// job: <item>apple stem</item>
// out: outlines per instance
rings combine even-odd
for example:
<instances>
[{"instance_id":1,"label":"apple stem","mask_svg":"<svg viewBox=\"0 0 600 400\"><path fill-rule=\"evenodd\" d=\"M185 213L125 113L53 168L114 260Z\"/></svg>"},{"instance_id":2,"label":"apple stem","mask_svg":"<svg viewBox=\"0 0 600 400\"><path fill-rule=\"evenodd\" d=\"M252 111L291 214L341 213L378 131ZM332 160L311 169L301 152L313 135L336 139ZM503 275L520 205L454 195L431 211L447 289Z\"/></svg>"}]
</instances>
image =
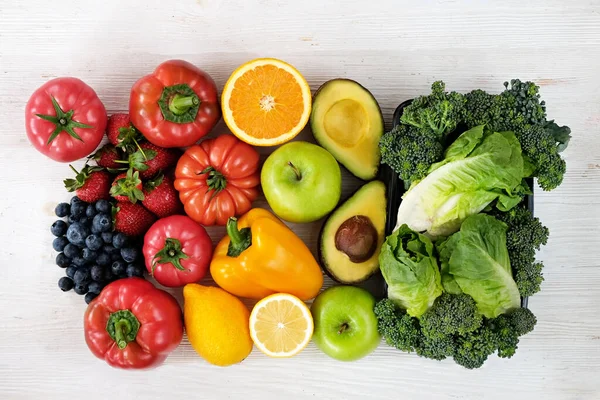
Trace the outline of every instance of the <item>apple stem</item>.
<instances>
[{"instance_id":1,"label":"apple stem","mask_svg":"<svg viewBox=\"0 0 600 400\"><path fill-rule=\"evenodd\" d=\"M338 334L341 334L350 327L349 326L347 323L343 323L338 331Z\"/></svg>"},{"instance_id":2,"label":"apple stem","mask_svg":"<svg viewBox=\"0 0 600 400\"><path fill-rule=\"evenodd\" d=\"M297 180L301 180L302 178L302 176L300 172L296 166L290 161L289 160L288 164L293 170L297 178Z\"/></svg>"}]
</instances>

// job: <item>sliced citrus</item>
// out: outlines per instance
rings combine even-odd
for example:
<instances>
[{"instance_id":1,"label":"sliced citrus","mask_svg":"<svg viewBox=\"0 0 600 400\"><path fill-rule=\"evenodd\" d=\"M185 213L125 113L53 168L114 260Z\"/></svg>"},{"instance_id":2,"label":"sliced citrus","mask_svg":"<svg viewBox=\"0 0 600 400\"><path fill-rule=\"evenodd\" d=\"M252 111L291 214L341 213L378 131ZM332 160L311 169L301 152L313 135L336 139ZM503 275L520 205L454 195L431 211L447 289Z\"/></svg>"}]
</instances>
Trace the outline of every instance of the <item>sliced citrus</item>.
<instances>
[{"instance_id":1,"label":"sliced citrus","mask_svg":"<svg viewBox=\"0 0 600 400\"><path fill-rule=\"evenodd\" d=\"M223 117L231 132L243 141L256 146L272 146L284 143L290 140L300 133L307 123L311 112L311 93L309 85L301 74L292 66L280 60L269 58L261 58L247 62L235 70L229 78L224 87L221 99Z\"/></svg>"},{"instance_id":2,"label":"sliced citrus","mask_svg":"<svg viewBox=\"0 0 600 400\"><path fill-rule=\"evenodd\" d=\"M311 339L314 327L312 316L309 309L303 301L293 295L278 293L269 296L258 302L253 309L250 316L250 331L251 337L258 349L270 357L292 357L304 349Z\"/></svg>"}]
</instances>

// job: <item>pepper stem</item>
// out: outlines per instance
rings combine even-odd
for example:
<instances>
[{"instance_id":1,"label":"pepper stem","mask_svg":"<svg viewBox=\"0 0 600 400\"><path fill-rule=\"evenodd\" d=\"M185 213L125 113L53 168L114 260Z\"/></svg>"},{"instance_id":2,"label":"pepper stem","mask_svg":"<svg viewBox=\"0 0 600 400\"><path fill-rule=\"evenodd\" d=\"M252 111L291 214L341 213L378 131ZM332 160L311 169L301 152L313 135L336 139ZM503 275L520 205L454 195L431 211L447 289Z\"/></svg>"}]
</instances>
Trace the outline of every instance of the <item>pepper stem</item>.
<instances>
[{"instance_id":1,"label":"pepper stem","mask_svg":"<svg viewBox=\"0 0 600 400\"><path fill-rule=\"evenodd\" d=\"M118 321L115 325L115 330L116 342L119 348L122 349L126 347L128 343L126 337L131 330L131 323L125 319L123 319Z\"/></svg>"},{"instance_id":2,"label":"pepper stem","mask_svg":"<svg viewBox=\"0 0 600 400\"><path fill-rule=\"evenodd\" d=\"M180 94L176 94L169 100L169 110L177 115L181 115L187 112L190 108L199 104L199 100L197 95L184 96Z\"/></svg>"},{"instance_id":3,"label":"pepper stem","mask_svg":"<svg viewBox=\"0 0 600 400\"><path fill-rule=\"evenodd\" d=\"M137 335L140 325L139 321L133 313L129 310L119 310L111 314L107 322L106 330L111 338L115 341L117 345L120 349L124 349L128 344L130 342L134 341Z\"/></svg>"},{"instance_id":4,"label":"pepper stem","mask_svg":"<svg viewBox=\"0 0 600 400\"><path fill-rule=\"evenodd\" d=\"M252 238L251 231L249 227L238 230L237 218L233 217L230 217L227 222L226 229L228 235L230 239L230 242L228 247L227 256L233 257L237 257L244 251L251 246L252 242Z\"/></svg>"},{"instance_id":5,"label":"pepper stem","mask_svg":"<svg viewBox=\"0 0 600 400\"><path fill-rule=\"evenodd\" d=\"M298 168L290 161L289 160L288 165L291 167L295 174L298 181L299 181L302 179L302 175Z\"/></svg>"}]
</instances>

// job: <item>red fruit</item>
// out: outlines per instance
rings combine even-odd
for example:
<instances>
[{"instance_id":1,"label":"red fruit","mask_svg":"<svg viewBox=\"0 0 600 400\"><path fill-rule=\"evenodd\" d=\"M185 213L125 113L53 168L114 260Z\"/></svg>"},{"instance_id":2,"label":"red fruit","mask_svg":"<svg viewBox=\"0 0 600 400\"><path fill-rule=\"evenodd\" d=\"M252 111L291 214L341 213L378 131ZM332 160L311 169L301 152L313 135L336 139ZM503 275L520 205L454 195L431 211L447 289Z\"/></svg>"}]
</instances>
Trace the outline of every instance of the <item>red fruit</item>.
<instances>
[{"instance_id":1,"label":"red fruit","mask_svg":"<svg viewBox=\"0 0 600 400\"><path fill-rule=\"evenodd\" d=\"M121 155L119 151L116 147L110 144L107 144L104 146L91 156L95 161L98 166L105 168L114 169L121 168L124 166L118 161L121 161Z\"/></svg>"},{"instance_id":2,"label":"red fruit","mask_svg":"<svg viewBox=\"0 0 600 400\"><path fill-rule=\"evenodd\" d=\"M140 204L135 204L128 202L118 202L114 211L114 224L115 230L129 236L139 236L144 234L156 220L156 216L146 209Z\"/></svg>"},{"instance_id":3,"label":"red fruit","mask_svg":"<svg viewBox=\"0 0 600 400\"><path fill-rule=\"evenodd\" d=\"M147 142L140 144L141 151L139 150L129 156L129 164L131 168L140 171L140 176L144 179L149 179L155 176L161 171L168 169L176 164L181 154L179 150L171 148L163 148Z\"/></svg>"},{"instance_id":4,"label":"red fruit","mask_svg":"<svg viewBox=\"0 0 600 400\"><path fill-rule=\"evenodd\" d=\"M135 128L130 121L129 115L124 113L118 113L110 116L107 125L107 136L110 142L111 143L129 153L135 152L138 146L138 142L142 140L142 136Z\"/></svg>"},{"instance_id":5,"label":"red fruit","mask_svg":"<svg viewBox=\"0 0 600 400\"><path fill-rule=\"evenodd\" d=\"M178 194L174 187L173 180L169 177L161 175L151 181L147 182L144 188L145 199L141 202L148 210L152 212L160 218L163 218L172 215L181 213L183 206L179 199Z\"/></svg>"},{"instance_id":6,"label":"red fruit","mask_svg":"<svg viewBox=\"0 0 600 400\"><path fill-rule=\"evenodd\" d=\"M110 193L117 201L124 202L128 201L135 204L139 200L144 200L144 194L142 190L143 186L141 179L139 177L139 172L130 169L125 173L119 174L114 180L110 189Z\"/></svg>"},{"instance_id":7,"label":"red fruit","mask_svg":"<svg viewBox=\"0 0 600 400\"><path fill-rule=\"evenodd\" d=\"M77 196L82 200L89 203L95 202L101 199L110 199L109 189L110 190L111 177L103 168L86 165L79 173L74 167L70 165L71 169L76 173L76 179L65 179L64 182L66 189L70 192L75 191Z\"/></svg>"}]
</instances>

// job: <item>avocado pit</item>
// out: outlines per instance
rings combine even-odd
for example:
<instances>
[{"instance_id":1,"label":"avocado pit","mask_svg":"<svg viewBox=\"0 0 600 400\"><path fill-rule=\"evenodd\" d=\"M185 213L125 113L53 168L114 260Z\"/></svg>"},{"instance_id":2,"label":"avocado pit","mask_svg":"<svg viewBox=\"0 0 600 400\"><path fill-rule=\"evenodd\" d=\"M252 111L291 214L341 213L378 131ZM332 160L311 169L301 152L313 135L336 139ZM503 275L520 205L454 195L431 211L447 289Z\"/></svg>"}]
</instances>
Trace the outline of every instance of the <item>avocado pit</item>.
<instances>
[{"instance_id":1,"label":"avocado pit","mask_svg":"<svg viewBox=\"0 0 600 400\"><path fill-rule=\"evenodd\" d=\"M347 255L351 262L356 263L360 263L365 261L372 257L377 248L378 236L377 231L370 219L363 215L357 215L351 217L343 222L339 227L335 235L335 248Z\"/></svg>"}]
</instances>

